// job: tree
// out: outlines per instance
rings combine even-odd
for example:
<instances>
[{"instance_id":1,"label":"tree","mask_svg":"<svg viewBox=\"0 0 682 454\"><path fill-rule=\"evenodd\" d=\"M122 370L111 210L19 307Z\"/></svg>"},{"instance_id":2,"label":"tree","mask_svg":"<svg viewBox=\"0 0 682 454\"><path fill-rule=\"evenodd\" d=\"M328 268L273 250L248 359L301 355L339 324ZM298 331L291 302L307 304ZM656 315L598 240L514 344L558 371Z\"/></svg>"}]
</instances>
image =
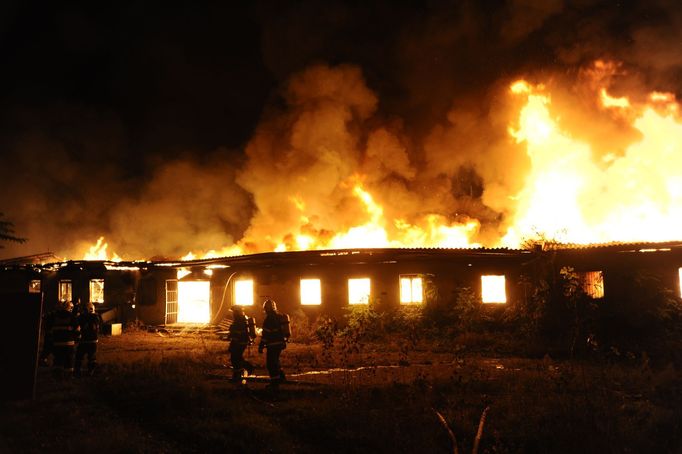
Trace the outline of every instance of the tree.
<instances>
[{"instance_id":1,"label":"tree","mask_svg":"<svg viewBox=\"0 0 682 454\"><path fill-rule=\"evenodd\" d=\"M0 241L12 241L20 243L24 243L27 239L19 237L15 235L14 226L12 222L3 219L4 213L0 212ZM1 243L0 248L4 247Z\"/></svg>"}]
</instances>

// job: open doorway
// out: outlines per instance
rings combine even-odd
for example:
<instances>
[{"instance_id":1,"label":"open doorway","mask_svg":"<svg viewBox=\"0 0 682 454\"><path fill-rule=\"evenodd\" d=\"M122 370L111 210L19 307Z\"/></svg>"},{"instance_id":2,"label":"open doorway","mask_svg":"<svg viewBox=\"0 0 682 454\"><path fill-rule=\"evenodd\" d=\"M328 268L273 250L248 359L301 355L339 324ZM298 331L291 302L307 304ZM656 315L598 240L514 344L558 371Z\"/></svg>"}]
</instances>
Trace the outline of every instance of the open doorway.
<instances>
[{"instance_id":1,"label":"open doorway","mask_svg":"<svg viewBox=\"0 0 682 454\"><path fill-rule=\"evenodd\" d=\"M177 323L210 323L210 281L178 281L177 294Z\"/></svg>"}]
</instances>

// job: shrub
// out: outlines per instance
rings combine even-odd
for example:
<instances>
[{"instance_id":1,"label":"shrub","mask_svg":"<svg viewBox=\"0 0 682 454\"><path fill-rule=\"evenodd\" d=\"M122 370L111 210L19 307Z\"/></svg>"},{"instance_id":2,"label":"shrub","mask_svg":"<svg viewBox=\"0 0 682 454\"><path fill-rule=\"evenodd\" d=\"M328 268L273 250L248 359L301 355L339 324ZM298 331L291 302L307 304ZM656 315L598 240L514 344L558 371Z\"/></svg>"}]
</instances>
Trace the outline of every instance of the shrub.
<instances>
[{"instance_id":1,"label":"shrub","mask_svg":"<svg viewBox=\"0 0 682 454\"><path fill-rule=\"evenodd\" d=\"M304 312L300 308L291 314L290 319L292 337L292 341L299 343L313 343L316 339L316 329L315 322L311 322Z\"/></svg>"},{"instance_id":2,"label":"shrub","mask_svg":"<svg viewBox=\"0 0 682 454\"><path fill-rule=\"evenodd\" d=\"M602 348L613 351L654 350L665 347L664 341L679 336L681 330L680 325L682 321L682 302L671 289L665 287L658 276L647 272L639 271L621 276L623 290L618 297L607 297L598 305L598 317L596 329L596 338Z\"/></svg>"}]
</instances>

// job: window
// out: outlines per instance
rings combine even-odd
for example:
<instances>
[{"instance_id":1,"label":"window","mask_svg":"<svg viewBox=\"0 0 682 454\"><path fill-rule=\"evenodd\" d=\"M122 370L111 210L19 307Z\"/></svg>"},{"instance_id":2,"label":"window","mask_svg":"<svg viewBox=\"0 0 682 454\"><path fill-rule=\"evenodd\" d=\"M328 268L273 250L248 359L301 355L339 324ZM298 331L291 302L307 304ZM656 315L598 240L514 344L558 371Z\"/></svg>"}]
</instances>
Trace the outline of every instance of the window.
<instances>
[{"instance_id":1,"label":"window","mask_svg":"<svg viewBox=\"0 0 682 454\"><path fill-rule=\"evenodd\" d=\"M507 302L505 283L505 275L485 275L481 277L482 289L482 302L486 304L501 304Z\"/></svg>"},{"instance_id":2,"label":"window","mask_svg":"<svg viewBox=\"0 0 682 454\"><path fill-rule=\"evenodd\" d=\"M602 271L589 271L587 272L579 272L578 275L583 291L592 298L596 299L604 297L604 279Z\"/></svg>"},{"instance_id":3,"label":"window","mask_svg":"<svg viewBox=\"0 0 682 454\"><path fill-rule=\"evenodd\" d=\"M91 303L104 303L104 279L91 279L89 285L89 297Z\"/></svg>"},{"instance_id":4,"label":"window","mask_svg":"<svg viewBox=\"0 0 682 454\"><path fill-rule=\"evenodd\" d=\"M355 279L348 279L349 301L349 305L356 305L369 304L370 290L370 278L359 278Z\"/></svg>"},{"instance_id":5,"label":"window","mask_svg":"<svg viewBox=\"0 0 682 454\"><path fill-rule=\"evenodd\" d=\"M39 280L31 280L29 284L29 293L40 293L41 291L41 281Z\"/></svg>"},{"instance_id":6,"label":"window","mask_svg":"<svg viewBox=\"0 0 682 454\"><path fill-rule=\"evenodd\" d=\"M60 302L72 301L72 284L71 280L60 280L58 290L58 298Z\"/></svg>"},{"instance_id":7,"label":"window","mask_svg":"<svg viewBox=\"0 0 682 454\"><path fill-rule=\"evenodd\" d=\"M400 287L400 304L421 304L423 301L423 285L422 278L416 275L401 275L399 279Z\"/></svg>"},{"instance_id":8,"label":"window","mask_svg":"<svg viewBox=\"0 0 682 454\"><path fill-rule=\"evenodd\" d=\"M300 279L300 291L301 305L321 305L321 283L320 279Z\"/></svg>"},{"instance_id":9,"label":"window","mask_svg":"<svg viewBox=\"0 0 682 454\"><path fill-rule=\"evenodd\" d=\"M252 306L254 303L253 280L248 280L245 279L241 280L236 280L234 289L235 295L235 304L242 306Z\"/></svg>"}]
</instances>

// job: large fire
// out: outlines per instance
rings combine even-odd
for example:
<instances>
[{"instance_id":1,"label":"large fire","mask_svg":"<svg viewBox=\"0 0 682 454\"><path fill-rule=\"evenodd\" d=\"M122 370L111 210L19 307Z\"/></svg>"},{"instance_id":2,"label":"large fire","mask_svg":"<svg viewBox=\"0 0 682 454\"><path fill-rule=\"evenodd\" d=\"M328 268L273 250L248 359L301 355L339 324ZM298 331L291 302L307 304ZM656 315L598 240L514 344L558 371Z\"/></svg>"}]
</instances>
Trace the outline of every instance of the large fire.
<instances>
[{"instance_id":1,"label":"large fire","mask_svg":"<svg viewBox=\"0 0 682 454\"><path fill-rule=\"evenodd\" d=\"M584 244L617 241L662 241L679 239L682 222L682 127L678 113L678 106L672 94L652 93L644 105L634 105L625 97L611 97L603 87L600 92L603 109L616 109L615 114L629 118L631 124L641 135L641 139L628 147L623 154L609 153L597 161L589 144L580 142L561 129L551 108L551 96L540 86L533 86L521 80L512 85L511 90L516 96L524 96L527 100L519 115L516 126L511 126L509 132L517 142L525 144L531 161L531 171L521 192L517 194L518 208L502 243L508 246L518 246L524 239L539 235L561 242Z\"/></svg>"},{"instance_id":2,"label":"large fire","mask_svg":"<svg viewBox=\"0 0 682 454\"><path fill-rule=\"evenodd\" d=\"M96 261L96 260L120 262L122 259L117 254L112 252L110 255L107 251L108 244L103 237L99 237L96 243L88 248L87 252L84 253L83 258L85 260L91 260Z\"/></svg>"},{"instance_id":3,"label":"large fire","mask_svg":"<svg viewBox=\"0 0 682 454\"><path fill-rule=\"evenodd\" d=\"M682 123L674 94L660 92L634 97L611 95L607 81L590 89L595 104L603 115L623 124L637 136L626 146L605 152L603 142L598 153L592 143L563 123L561 106L553 104L552 92L545 85L519 80L509 85L509 101L520 106L508 119L508 147L524 148L530 165L519 192L506 194L511 208L499 222L497 240L480 241L482 223L473 216L458 214L455 218L436 212L394 214L402 211L386 200L380 200L378 186L359 169L336 188L356 203L355 220L332 232L321 220L319 195L302 193L284 186L281 191L288 191L282 210L294 214L282 233L267 233L267 227L247 234L230 246L215 250L189 252L183 260L239 255L258 252L352 248L417 247L461 248L488 247L519 247L530 239L548 239L563 243L585 244L618 241L662 241L679 239L682 222ZM86 259L107 259L107 245L102 237L86 254ZM611 63L595 62L594 71L608 71Z\"/></svg>"}]
</instances>

